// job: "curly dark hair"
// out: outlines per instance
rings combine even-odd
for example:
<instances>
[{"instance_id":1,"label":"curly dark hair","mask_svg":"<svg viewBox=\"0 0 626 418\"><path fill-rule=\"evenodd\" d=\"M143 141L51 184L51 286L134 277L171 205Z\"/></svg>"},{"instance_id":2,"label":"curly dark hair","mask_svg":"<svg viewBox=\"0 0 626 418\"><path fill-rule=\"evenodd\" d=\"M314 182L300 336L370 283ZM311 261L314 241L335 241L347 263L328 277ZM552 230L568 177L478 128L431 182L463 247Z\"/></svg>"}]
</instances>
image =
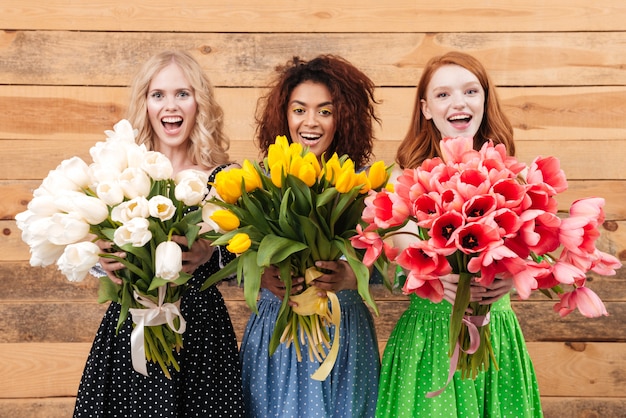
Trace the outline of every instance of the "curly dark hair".
<instances>
[{"instance_id":1,"label":"curly dark hair","mask_svg":"<svg viewBox=\"0 0 626 418\"><path fill-rule=\"evenodd\" d=\"M284 65L276 67L277 75L268 93L260 98L257 104L256 123L257 121L256 136L261 153L266 156L269 146L274 143L276 135L284 135L290 140L287 113L287 107L292 91L303 82L310 81L325 85L329 90L335 110L334 114L336 128L333 140L325 154L329 156L336 152L340 156L347 154L353 161L356 167L361 168L366 166L371 156L373 147L373 120L380 124L380 120L376 114L374 105L378 103L374 96L374 83L362 72L342 57L328 54L319 56L309 61L294 57Z\"/></svg>"}]
</instances>

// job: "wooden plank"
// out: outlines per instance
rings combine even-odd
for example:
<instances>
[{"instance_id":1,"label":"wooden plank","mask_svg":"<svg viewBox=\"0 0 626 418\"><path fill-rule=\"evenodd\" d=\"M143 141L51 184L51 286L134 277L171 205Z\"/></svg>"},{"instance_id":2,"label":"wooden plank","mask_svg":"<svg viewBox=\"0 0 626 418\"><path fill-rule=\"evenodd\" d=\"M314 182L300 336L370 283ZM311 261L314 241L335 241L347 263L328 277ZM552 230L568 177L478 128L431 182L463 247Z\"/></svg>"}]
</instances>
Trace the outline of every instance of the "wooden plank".
<instances>
[{"instance_id":1,"label":"wooden plank","mask_svg":"<svg viewBox=\"0 0 626 418\"><path fill-rule=\"evenodd\" d=\"M0 356L3 360L0 364L0 370L6 378L0 380L0 398L28 398L69 397L76 396L80 380L91 345L91 343L66 343L58 344L16 343L14 344L0 344Z\"/></svg>"},{"instance_id":2,"label":"wooden plank","mask_svg":"<svg viewBox=\"0 0 626 418\"><path fill-rule=\"evenodd\" d=\"M74 409L75 397L61 397L57 398L34 398L12 399L0 399L0 416L4 418L64 418L71 417Z\"/></svg>"},{"instance_id":3,"label":"wooden plank","mask_svg":"<svg viewBox=\"0 0 626 418\"><path fill-rule=\"evenodd\" d=\"M0 343L35 342L39 343L92 342L107 306L92 302L40 302L35 300L31 301L10 302L0 303ZM542 301L515 301L513 306L527 341L626 341L626 329L622 326L626 321L626 301L613 302L609 301L604 302L611 316L599 318L586 318L576 312L564 318L560 318L552 309L554 302L546 300ZM398 320L409 304L406 299L401 301L393 300L378 300L377 305L381 315L373 317L379 341L386 341ZM225 300L239 341L241 342L251 311L243 300Z\"/></svg>"},{"instance_id":4,"label":"wooden plank","mask_svg":"<svg viewBox=\"0 0 626 418\"><path fill-rule=\"evenodd\" d=\"M530 342L528 347L537 375L541 395L584 398L612 398L623 399L623 376L626 372L626 360L623 355L626 345L622 343L600 343L570 344L549 342L539 343ZM79 382L90 347L90 343L0 343L0 355L3 359L0 368L4 376L12 377L0 380L0 399L67 397L75 396Z\"/></svg>"},{"instance_id":5,"label":"wooden plank","mask_svg":"<svg viewBox=\"0 0 626 418\"><path fill-rule=\"evenodd\" d=\"M391 3L383 3L373 0L352 1L320 0L314 3L295 3L285 0L274 0L270 2L259 2L252 0L234 0L226 3L214 1L187 0L174 5L164 0L137 0L120 4L101 0L83 3L66 0L50 0L43 2L32 0L5 0L0 20L0 27L9 29L73 30L136 31L193 32L213 31L224 32L244 32L252 30L256 32L409 32L418 29L431 32L443 30L471 32L476 31L547 31L609 30L622 28L626 13L622 2L614 0L591 4L582 0L555 0L547 4L542 0L510 0L505 3L497 3L487 0L475 1L460 8L458 2L447 0L434 3L423 0L398 0Z\"/></svg>"},{"instance_id":6,"label":"wooden plank","mask_svg":"<svg viewBox=\"0 0 626 418\"><path fill-rule=\"evenodd\" d=\"M0 112L6 115L5 123L0 129L0 139L14 140L21 139L58 139L64 141L99 141L105 138L104 132L124 116L128 97L128 89L124 87L30 86L1 85L0 90ZM513 88L503 87L498 90L503 106L515 129L515 136L518 141L589 140L623 140L626 127L626 87L571 87ZM233 141L250 141L254 136L254 115L257 99L266 90L258 88L217 88L215 96L224 109L226 130ZM383 126L375 125L375 135L380 141L401 140L405 135L411 116L415 92L414 87L398 88L379 87L376 91L377 98L382 102L377 108ZM64 109L64 118L58 118L58 109Z\"/></svg>"},{"instance_id":7,"label":"wooden plank","mask_svg":"<svg viewBox=\"0 0 626 418\"><path fill-rule=\"evenodd\" d=\"M623 354L626 347L623 343L528 343L528 350L533 362L537 377L541 396L602 397L624 397L623 389L625 383L626 359Z\"/></svg>"},{"instance_id":8,"label":"wooden plank","mask_svg":"<svg viewBox=\"0 0 626 418\"><path fill-rule=\"evenodd\" d=\"M544 86L601 85L610 86L626 84L626 58L622 52L626 47L626 32L617 32L485 33L415 33L413 28L409 33L326 33L322 36L315 33L195 33L129 32L5 31L0 34L0 84L35 85L57 85L126 86L141 63L151 55L165 49L185 49L197 58L215 85L229 87L247 87L264 86L277 66L296 54L308 59L324 52L343 56L365 72L379 86L415 86L428 59L452 49L465 51L475 56L485 65L496 84L510 86Z\"/></svg>"},{"instance_id":9,"label":"wooden plank","mask_svg":"<svg viewBox=\"0 0 626 418\"><path fill-rule=\"evenodd\" d=\"M575 397L548 397L542 396L541 400L544 418L561 418L565 416L572 418L623 418L623 412L626 408L626 398L587 397L583 398ZM0 399L0 411L2 411L2 417L21 418L66 418L71 416L76 398L70 397L64 398L51 398L35 399L31 398L19 399Z\"/></svg>"},{"instance_id":10,"label":"wooden plank","mask_svg":"<svg viewBox=\"0 0 626 418\"><path fill-rule=\"evenodd\" d=\"M545 418L560 418L564 417L577 418L623 418L626 407L626 397L614 398L598 397L594 398L586 397L555 397L541 396L542 409Z\"/></svg>"},{"instance_id":11,"label":"wooden plank","mask_svg":"<svg viewBox=\"0 0 626 418\"><path fill-rule=\"evenodd\" d=\"M596 180L571 180L567 191L561 194L558 199L560 210L567 210L573 201L584 197L597 196L605 197L606 201L605 211L606 219L612 220L621 219L626 219L626 185L626 181ZM0 201L0 220L13 220L16 214L25 210L32 197L33 190L41 185L41 180L0 180L0 196L4 197Z\"/></svg>"}]
</instances>

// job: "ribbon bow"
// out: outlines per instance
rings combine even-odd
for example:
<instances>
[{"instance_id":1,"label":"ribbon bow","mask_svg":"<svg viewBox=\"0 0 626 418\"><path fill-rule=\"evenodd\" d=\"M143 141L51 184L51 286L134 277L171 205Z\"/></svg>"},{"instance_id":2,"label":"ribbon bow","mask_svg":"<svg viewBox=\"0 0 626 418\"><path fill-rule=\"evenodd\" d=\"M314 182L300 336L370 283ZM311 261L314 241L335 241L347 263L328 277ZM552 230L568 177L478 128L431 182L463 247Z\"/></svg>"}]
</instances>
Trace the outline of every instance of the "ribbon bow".
<instances>
[{"instance_id":1,"label":"ribbon bow","mask_svg":"<svg viewBox=\"0 0 626 418\"><path fill-rule=\"evenodd\" d=\"M490 320L490 312L486 315L482 316L481 315L471 316L465 315L462 320L462 321L467 327L470 338L470 345L467 350L462 350L470 355L476 352L480 345L480 336L478 328L487 325ZM448 379L444 387L436 391L428 392L425 397L429 398L436 397L444 391L452 379L456 370L456 368L461 348L459 343L457 340L453 354L450 360L450 363Z\"/></svg>"},{"instance_id":2,"label":"ribbon bow","mask_svg":"<svg viewBox=\"0 0 626 418\"><path fill-rule=\"evenodd\" d=\"M135 370L145 376L149 376L146 363L144 332L145 326L159 326L167 323L170 328L175 332L179 334L183 334L186 328L186 323L179 309L180 299L174 303L163 303L165 296L165 285L158 288L158 304L156 304L150 299L134 291L134 297L137 302L146 308L134 308L128 309L132 316L133 321L136 325L131 334L131 355L133 367ZM174 319L179 318L179 327L175 328Z\"/></svg>"}]
</instances>

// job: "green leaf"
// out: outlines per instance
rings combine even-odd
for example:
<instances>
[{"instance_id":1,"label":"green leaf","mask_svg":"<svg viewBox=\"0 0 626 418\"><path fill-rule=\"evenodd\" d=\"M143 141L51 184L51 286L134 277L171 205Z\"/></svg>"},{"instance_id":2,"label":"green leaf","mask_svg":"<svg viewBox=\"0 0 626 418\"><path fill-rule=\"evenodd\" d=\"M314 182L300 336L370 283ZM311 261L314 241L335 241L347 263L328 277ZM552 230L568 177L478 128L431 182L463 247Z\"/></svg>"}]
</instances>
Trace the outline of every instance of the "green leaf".
<instances>
[{"instance_id":1,"label":"green leaf","mask_svg":"<svg viewBox=\"0 0 626 418\"><path fill-rule=\"evenodd\" d=\"M256 254L253 252L244 252L239 258L241 259L238 265L238 277L243 277L244 297L249 307L256 313L258 313L257 306L257 300L261 282L261 275L263 271L256 261Z\"/></svg>"},{"instance_id":2,"label":"green leaf","mask_svg":"<svg viewBox=\"0 0 626 418\"><path fill-rule=\"evenodd\" d=\"M341 251L355 274L357 281L358 290L360 295L365 301L375 312L377 316L379 314L378 309L369 289L370 273L368 267L363 264L350 242L344 239L335 239L333 242Z\"/></svg>"},{"instance_id":3,"label":"green leaf","mask_svg":"<svg viewBox=\"0 0 626 418\"><path fill-rule=\"evenodd\" d=\"M289 320L291 309L288 303L291 292L291 267L289 261L285 261L278 264L280 272L280 276L285 285L285 295L281 304L272 336L269 345L269 354L273 355L280 343L280 339L285 328Z\"/></svg>"},{"instance_id":4,"label":"green leaf","mask_svg":"<svg viewBox=\"0 0 626 418\"><path fill-rule=\"evenodd\" d=\"M110 280L109 276L104 276L99 278L99 283L98 296L97 303L104 303L110 301L115 302L119 302L119 293L122 287Z\"/></svg>"},{"instance_id":5,"label":"green leaf","mask_svg":"<svg viewBox=\"0 0 626 418\"><path fill-rule=\"evenodd\" d=\"M285 186L290 187L294 196L292 208L295 212L301 215L310 215L313 206L312 193L310 188L302 181L298 178L292 175L288 175L285 179Z\"/></svg>"},{"instance_id":6,"label":"green leaf","mask_svg":"<svg viewBox=\"0 0 626 418\"><path fill-rule=\"evenodd\" d=\"M292 240L282 237L274 235L267 235L262 240L259 245L257 256L257 263L259 266L268 267L274 264L278 264L292 255L301 251L305 251L309 250L307 245L304 243Z\"/></svg>"},{"instance_id":7,"label":"green leaf","mask_svg":"<svg viewBox=\"0 0 626 418\"><path fill-rule=\"evenodd\" d=\"M450 345L449 348L449 356L451 356L459 339L463 325L462 320L469 305L470 298L471 282L473 275L467 272L459 272L459 279L456 296L454 301L450 323L449 338Z\"/></svg>"}]
</instances>

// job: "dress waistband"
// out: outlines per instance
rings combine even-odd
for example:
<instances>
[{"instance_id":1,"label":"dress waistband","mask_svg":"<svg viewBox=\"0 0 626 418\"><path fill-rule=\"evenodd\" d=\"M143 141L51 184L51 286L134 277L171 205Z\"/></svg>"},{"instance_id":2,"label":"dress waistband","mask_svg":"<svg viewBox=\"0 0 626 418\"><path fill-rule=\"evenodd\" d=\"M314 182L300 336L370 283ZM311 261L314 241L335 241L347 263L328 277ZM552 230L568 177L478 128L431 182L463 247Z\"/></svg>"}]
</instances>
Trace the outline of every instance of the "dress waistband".
<instances>
[{"instance_id":1,"label":"dress waistband","mask_svg":"<svg viewBox=\"0 0 626 418\"><path fill-rule=\"evenodd\" d=\"M336 293L340 303L344 306L359 303L364 303L360 295L357 290L347 289L349 290L342 290ZM266 289L262 288L260 294L260 299L266 302L275 303L280 304L282 301L270 291Z\"/></svg>"},{"instance_id":2,"label":"dress waistband","mask_svg":"<svg viewBox=\"0 0 626 418\"><path fill-rule=\"evenodd\" d=\"M424 310L447 313L452 313L452 305L444 299L439 303L434 303L427 299L418 296L414 294L410 294L410 305L409 309L416 310ZM491 305L491 312L504 311L511 310L510 299L510 294L507 294Z\"/></svg>"}]
</instances>

